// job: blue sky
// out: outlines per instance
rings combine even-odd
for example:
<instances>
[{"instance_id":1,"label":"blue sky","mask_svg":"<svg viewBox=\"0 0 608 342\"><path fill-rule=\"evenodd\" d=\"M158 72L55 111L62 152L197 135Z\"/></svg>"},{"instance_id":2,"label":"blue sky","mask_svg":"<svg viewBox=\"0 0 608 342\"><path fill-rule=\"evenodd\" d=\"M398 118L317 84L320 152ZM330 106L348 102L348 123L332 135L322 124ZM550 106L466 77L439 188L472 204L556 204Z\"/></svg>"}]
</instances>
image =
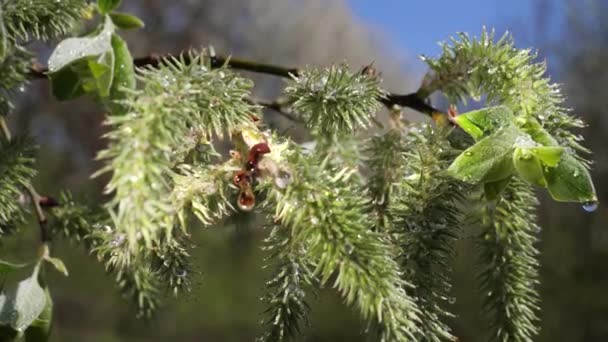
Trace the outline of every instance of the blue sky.
<instances>
[{"instance_id":1,"label":"blue sky","mask_svg":"<svg viewBox=\"0 0 608 342\"><path fill-rule=\"evenodd\" d=\"M437 43L460 31L476 35L480 32L483 24L490 28L495 28L497 33L501 34L507 29L515 34L516 42L526 45L526 40L532 40L524 34L533 20L532 7L532 0L428 0L424 1L416 0L349 0L356 15L369 24L387 34L389 39L413 56L423 54L433 56L439 54L440 49ZM422 65L414 62L415 66Z\"/></svg>"}]
</instances>

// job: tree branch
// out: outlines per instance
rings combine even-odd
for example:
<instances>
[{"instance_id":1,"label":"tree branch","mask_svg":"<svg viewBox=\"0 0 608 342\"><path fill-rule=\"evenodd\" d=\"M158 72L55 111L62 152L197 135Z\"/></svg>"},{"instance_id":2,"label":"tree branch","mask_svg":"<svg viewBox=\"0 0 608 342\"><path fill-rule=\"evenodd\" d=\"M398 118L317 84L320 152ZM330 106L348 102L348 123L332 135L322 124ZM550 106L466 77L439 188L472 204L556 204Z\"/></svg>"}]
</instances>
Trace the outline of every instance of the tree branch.
<instances>
[{"instance_id":1,"label":"tree branch","mask_svg":"<svg viewBox=\"0 0 608 342\"><path fill-rule=\"evenodd\" d=\"M291 121L299 123L304 123L304 120L298 117L283 103L276 100L272 101L249 96L245 99L248 103L270 109L274 111L278 114Z\"/></svg>"},{"instance_id":2,"label":"tree branch","mask_svg":"<svg viewBox=\"0 0 608 342\"><path fill-rule=\"evenodd\" d=\"M54 198L45 196L40 196L31 183L29 183L24 185L25 188L30 198L40 229L42 245L46 245L53 239L47 225L47 219L43 209L43 207L48 207L57 206L58 202ZM0 115L0 123L1 129L0 131L6 140L10 141L12 137L10 130L4 117Z\"/></svg>"},{"instance_id":3,"label":"tree branch","mask_svg":"<svg viewBox=\"0 0 608 342\"><path fill-rule=\"evenodd\" d=\"M220 56L212 54L211 59L211 64L212 68L218 68L225 66L235 69L285 78L291 78L300 75L300 69L296 68L290 68L276 65L260 63L254 61L230 57ZM388 93L386 96L378 99L390 110L395 106L410 108L422 113L430 117L435 113L444 113L425 102L425 98L418 93L402 94L398 94ZM173 56L168 54L164 55L154 53L147 56L135 58L134 63L135 67L156 66L164 59ZM35 62L30 69L29 75L31 79L47 79L48 68L40 63ZM263 106L275 110L280 114L285 116L280 107L275 106L276 102L271 102L265 101L266 105L259 103ZM188 61L190 55L183 53L179 57Z\"/></svg>"}]
</instances>

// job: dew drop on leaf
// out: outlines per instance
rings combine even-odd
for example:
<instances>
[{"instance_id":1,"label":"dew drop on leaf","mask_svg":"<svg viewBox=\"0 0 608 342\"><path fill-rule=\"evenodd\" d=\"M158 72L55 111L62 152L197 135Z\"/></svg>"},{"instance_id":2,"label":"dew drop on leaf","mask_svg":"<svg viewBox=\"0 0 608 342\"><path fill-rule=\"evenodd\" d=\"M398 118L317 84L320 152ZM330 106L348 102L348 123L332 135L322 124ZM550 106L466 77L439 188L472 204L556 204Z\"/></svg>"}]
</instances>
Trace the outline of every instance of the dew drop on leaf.
<instances>
[{"instance_id":1,"label":"dew drop on leaf","mask_svg":"<svg viewBox=\"0 0 608 342\"><path fill-rule=\"evenodd\" d=\"M582 204L583 209L588 212L594 212L598 207L598 202L596 201L590 201Z\"/></svg>"},{"instance_id":2,"label":"dew drop on leaf","mask_svg":"<svg viewBox=\"0 0 608 342\"><path fill-rule=\"evenodd\" d=\"M466 151L464 154L464 155L469 157L473 155L473 153L469 151Z\"/></svg>"}]
</instances>

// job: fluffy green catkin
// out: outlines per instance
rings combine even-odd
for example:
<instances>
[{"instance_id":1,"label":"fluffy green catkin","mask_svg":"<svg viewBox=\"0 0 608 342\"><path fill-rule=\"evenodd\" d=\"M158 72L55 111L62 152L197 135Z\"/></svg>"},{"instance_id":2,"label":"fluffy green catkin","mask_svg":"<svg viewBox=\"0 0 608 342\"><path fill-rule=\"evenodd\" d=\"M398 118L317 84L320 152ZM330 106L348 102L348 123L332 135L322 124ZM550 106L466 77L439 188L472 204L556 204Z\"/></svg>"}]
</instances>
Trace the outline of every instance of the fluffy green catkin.
<instances>
[{"instance_id":1,"label":"fluffy green catkin","mask_svg":"<svg viewBox=\"0 0 608 342\"><path fill-rule=\"evenodd\" d=\"M273 270L272 277L266 282L267 292L263 299L267 306L264 315L263 323L265 330L258 340L268 342L292 340L299 335L302 325L308 322L308 315L310 308L306 301L306 292L310 290L316 281L313 275L313 266L308 263L305 251L300 244L294 244L287 228L280 225L275 225L265 243L264 249L269 253L266 261Z\"/></svg>"},{"instance_id":2,"label":"fluffy green catkin","mask_svg":"<svg viewBox=\"0 0 608 342\"><path fill-rule=\"evenodd\" d=\"M295 112L302 114L308 128L320 136L328 136L351 132L358 128L367 127L372 123L373 117L381 105L378 99L383 93L379 85L379 79L360 72L356 73L349 70L347 65L336 65L323 69L306 68L285 88L285 93Z\"/></svg>"},{"instance_id":3,"label":"fluffy green catkin","mask_svg":"<svg viewBox=\"0 0 608 342\"><path fill-rule=\"evenodd\" d=\"M453 316L446 307L451 299L449 293L451 286L450 277L454 243L457 238L462 214L459 208L459 203L463 196L463 186L446 174L445 170L458 153L450 145L447 139L450 130L425 125L411 128L405 139L405 151L402 155L400 176L396 185L389 210L392 221L392 233L397 236L396 240L402 251L400 261L405 278L415 287L410 291L420 310L420 328L415 341L442 341L455 339L444 319Z\"/></svg>"},{"instance_id":4,"label":"fluffy green catkin","mask_svg":"<svg viewBox=\"0 0 608 342\"><path fill-rule=\"evenodd\" d=\"M46 40L69 33L78 22L83 18L88 1L84 0L12 0L2 2L1 7L2 16L6 33L9 38L13 41L20 40L26 41L34 39Z\"/></svg>"},{"instance_id":5,"label":"fluffy green catkin","mask_svg":"<svg viewBox=\"0 0 608 342\"><path fill-rule=\"evenodd\" d=\"M160 289L165 289L175 294L189 289L192 272L190 268L188 249L190 245L180 230L173 230L174 234L179 234L170 239L162 238L162 243L146 252L133 256L128 249L125 234L116 231L111 227L112 222L105 208L86 206L75 202L70 194L64 193L60 198L61 205L52 209L51 214L51 229L83 247L87 252L95 254L100 261L105 264L106 271L114 276L121 292L127 297L131 298L138 309L138 315L148 318L158 306L161 294Z\"/></svg>"},{"instance_id":6,"label":"fluffy green catkin","mask_svg":"<svg viewBox=\"0 0 608 342\"><path fill-rule=\"evenodd\" d=\"M25 220L25 210L19 203L19 198L23 192L25 186L29 183L36 173L34 166L35 161L34 156L35 151L32 145L28 140L22 139L15 139L8 141L2 137L0 132L0 235L8 234L16 230L18 225Z\"/></svg>"},{"instance_id":7,"label":"fluffy green catkin","mask_svg":"<svg viewBox=\"0 0 608 342\"><path fill-rule=\"evenodd\" d=\"M558 85L550 83L550 79L545 75L546 63L534 63L537 55L528 49L517 49L510 34L505 34L499 41L494 41L494 32L488 33L485 29L479 38L472 38L463 32L448 43L444 43L441 56L436 59L424 57L424 61L429 65L431 71L427 76L420 91L422 96L427 96L437 90L443 91L453 103L465 101L469 96L479 100L485 94L487 103L497 103L508 106L517 115L532 116L541 122L546 130L563 146L568 146L580 151L588 151L578 143L583 138L571 132L572 128L578 128L584 125L581 120L570 115L568 110L563 107L564 98Z\"/></svg>"},{"instance_id":8,"label":"fluffy green catkin","mask_svg":"<svg viewBox=\"0 0 608 342\"><path fill-rule=\"evenodd\" d=\"M109 163L99 173L112 172L112 177L105 190L116 194L110 204L117 230L126 234L128 245L135 254L142 244L151 248L161 235L170 236L177 210L167 194L171 192L171 173L173 168L184 156L181 150L183 137L188 135L195 128L201 135L201 140L210 141L213 135L222 136L240 127L251 124L250 114L255 108L244 101L253 83L223 68L211 70L207 57L191 54L188 64L184 59L173 59L165 61L157 67L139 70L139 78L143 89L131 91L125 101L130 111L125 115L109 115L107 123L112 129L107 135L110 141L109 147L98 155Z\"/></svg>"},{"instance_id":9,"label":"fluffy green catkin","mask_svg":"<svg viewBox=\"0 0 608 342\"><path fill-rule=\"evenodd\" d=\"M13 109L13 105L10 99L15 91L21 91L25 90L26 78L31 66L31 60L32 56L25 48L18 46L14 46L0 61L0 115L7 115Z\"/></svg>"},{"instance_id":10,"label":"fluffy green catkin","mask_svg":"<svg viewBox=\"0 0 608 342\"><path fill-rule=\"evenodd\" d=\"M395 248L385 236L372 230L373 224L367 214L367 204L359 182L360 178L356 169L335 167L326 159L297 155L293 158L294 182L283 191L275 189L271 193L271 197L276 205L275 217L285 228L290 230L293 242L303 244L307 255L316 265L315 273L322 285L331 279L347 304L355 306L364 319L380 328L382 341L405 341L412 340L417 332L417 324L419 312L413 300L404 291L409 285L401 278L397 262L395 260Z\"/></svg>"},{"instance_id":11,"label":"fluffy green catkin","mask_svg":"<svg viewBox=\"0 0 608 342\"><path fill-rule=\"evenodd\" d=\"M371 197L370 204L377 226L377 230L387 230L392 222L389 218L388 208L394 194L395 183L402 164L402 153L404 148L401 128L394 128L383 134L375 136L369 139L364 149L365 159L365 164L370 173L368 178L367 185Z\"/></svg>"},{"instance_id":12,"label":"fluffy green catkin","mask_svg":"<svg viewBox=\"0 0 608 342\"><path fill-rule=\"evenodd\" d=\"M484 208L482 219L483 230L477 239L482 270L479 277L484 298L484 306L491 319L491 340L503 342L520 341L531 341L539 332L539 296L535 288L539 282L537 251L535 245L538 240L537 235L540 229L535 223L536 218L534 212L538 202L530 186L521 180L513 178L494 207L490 204Z\"/></svg>"}]
</instances>

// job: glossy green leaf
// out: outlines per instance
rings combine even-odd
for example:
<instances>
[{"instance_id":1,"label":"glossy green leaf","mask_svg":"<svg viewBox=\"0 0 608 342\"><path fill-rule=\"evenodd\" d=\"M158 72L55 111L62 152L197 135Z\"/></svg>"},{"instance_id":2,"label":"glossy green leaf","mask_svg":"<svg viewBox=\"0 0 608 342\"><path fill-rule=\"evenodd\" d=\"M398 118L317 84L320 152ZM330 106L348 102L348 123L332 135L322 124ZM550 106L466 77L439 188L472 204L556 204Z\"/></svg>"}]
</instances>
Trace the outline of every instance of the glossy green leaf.
<instances>
[{"instance_id":1,"label":"glossy green leaf","mask_svg":"<svg viewBox=\"0 0 608 342\"><path fill-rule=\"evenodd\" d=\"M79 60L94 57L99 57L107 53L112 53L111 38L115 28L110 18L106 17L103 28L98 35L91 37L68 38L59 43L51 55L48 62L49 73L53 74L72 63Z\"/></svg>"},{"instance_id":2,"label":"glossy green leaf","mask_svg":"<svg viewBox=\"0 0 608 342\"><path fill-rule=\"evenodd\" d=\"M488 200L494 200L498 198L499 196L509 183L511 181L512 177L508 177L506 178L492 182L488 182L484 183L484 191L485 195Z\"/></svg>"},{"instance_id":3,"label":"glossy green leaf","mask_svg":"<svg viewBox=\"0 0 608 342\"><path fill-rule=\"evenodd\" d=\"M55 269L66 276L70 275L69 274L67 269L64 263L61 259L53 257L48 256L44 258L44 260L53 265Z\"/></svg>"},{"instance_id":4,"label":"glossy green leaf","mask_svg":"<svg viewBox=\"0 0 608 342\"><path fill-rule=\"evenodd\" d=\"M124 113L126 110L125 105L120 102L126 98L126 89L135 89L136 81L133 60L126 43L122 38L115 34L112 38L112 46L114 50L115 61L114 68L114 77L110 92L110 108L113 114Z\"/></svg>"},{"instance_id":5,"label":"glossy green leaf","mask_svg":"<svg viewBox=\"0 0 608 342\"><path fill-rule=\"evenodd\" d=\"M543 187L547 186L544 175L543 168L541 161L535 153L529 148L522 148L516 147L513 156L513 163L515 168L521 177L528 182Z\"/></svg>"},{"instance_id":6,"label":"glossy green leaf","mask_svg":"<svg viewBox=\"0 0 608 342\"><path fill-rule=\"evenodd\" d=\"M51 333L52 328L53 308L53 302L49 291L47 287L45 290L46 297L46 301L44 309L40 315L32 323L25 331L24 338L25 342L44 342L48 341Z\"/></svg>"},{"instance_id":7,"label":"glossy green leaf","mask_svg":"<svg viewBox=\"0 0 608 342\"><path fill-rule=\"evenodd\" d=\"M40 264L35 267L31 276L12 286L8 285L0 294L0 325L9 326L18 331L24 331L34 320L38 318L44 309L46 304L46 297L44 289L41 287L38 279Z\"/></svg>"},{"instance_id":8,"label":"glossy green leaf","mask_svg":"<svg viewBox=\"0 0 608 342\"><path fill-rule=\"evenodd\" d=\"M532 152L536 155L544 166L555 167L559 162L564 152L564 148L557 146L541 146L537 147L531 148Z\"/></svg>"},{"instance_id":9,"label":"glossy green leaf","mask_svg":"<svg viewBox=\"0 0 608 342\"><path fill-rule=\"evenodd\" d=\"M10 273L18 270L28 265L26 264L18 264L0 260L0 275Z\"/></svg>"},{"instance_id":10,"label":"glossy green leaf","mask_svg":"<svg viewBox=\"0 0 608 342\"><path fill-rule=\"evenodd\" d=\"M543 146L557 146L558 144L556 140L547 132L537 120L531 117L526 118L520 117L516 121L521 130L530 136L533 141Z\"/></svg>"},{"instance_id":11,"label":"glossy green leaf","mask_svg":"<svg viewBox=\"0 0 608 342\"><path fill-rule=\"evenodd\" d=\"M114 24L117 28L126 30L143 28L145 25L143 21L139 18L133 15L128 14L124 13L114 12L109 14Z\"/></svg>"},{"instance_id":12,"label":"glossy green leaf","mask_svg":"<svg viewBox=\"0 0 608 342\"><path fill-rule=\"evenodd\" d=\"M586 203L584 202L597 202L597 196L588 170L582 163L569 153L564 153L556 167L547 167L545 170L545 178L547 181L549 191L552 197L557 201Z\"/></svg>"},{"instance_id":13,"label":"glossy green leaf","mask_svg":"<svg viewBox=\"0 0 608 342\"><path fill-rule=\"evenodd\" d=\"M512 111L508 108L503 106L495 106L472 111L456 116L455 120L459 126L476 140L480 139L499 130L501 127L510 125L513 122L514 118Z\"/></svg>"},{"instance_id":14,"label":"glossy green leaf","mask_svg":"<svg viewBox=\"0 0 608 342\"><path fill-rule=\"evenodd\" d=\"M120 6L121 0L98 0L98 7L101 14L106 14L114 10Z\"/></svg>"},{"instance_id":15,"label":"glossy green leaf","mask_svg":"<svg viewBox=\"0 0 608 342\"><path fill-rule=\"evenodd\" d=\"M107 17L103 29L97 36L80 38L70 38L60 44L49 60L49 67L53 93L58 100L69 100L87 94L100 98L106 98L110 95L110 91L113 81L114 75L115 57L111 42L114 26ZM76 52L68 52L69 47L74 47Z\"/></svg>"},{"instance_id":16,"label":"glossy green leaf","mask_svg":"<svg viewBox=\"0 0 608 342\"><path fill-rule=\"evenodd\" d=\"M515 126L510 125L500 129L495 133L484 138L458 156L450 166L447 171L455 178L474 184L484 181L485 182L497 181L508 177L513 173L512 156L515 141L521 133Z\"/></svg>"},{"instance_id":17,"label":"glossy green leaf","mask_svg":"<svg viewBox=\"0 0 608 342\"><path fill-rule=\"evenodd\" d=\"M68 66L50 75L52 93L55 98L60 101L65 101L79 97L85 94L83 86L83 80L81 77L77 66Z\"/></svg>"},{"instance_id":18,"label":"glossy green leaf","mask_svg":"<svg viewBox=\"0 0 608 342\"><path fill-rule=\"evenodd\" d=\"M93 82L91 89L84 89L90 93L96 92L103 98L108 97L110 93L110 89L113 81L114 73L114 61L115 59L113 51L112 52L103 54L98 60L90 59L87 62Z\"/></svg>"}]
</instances>

